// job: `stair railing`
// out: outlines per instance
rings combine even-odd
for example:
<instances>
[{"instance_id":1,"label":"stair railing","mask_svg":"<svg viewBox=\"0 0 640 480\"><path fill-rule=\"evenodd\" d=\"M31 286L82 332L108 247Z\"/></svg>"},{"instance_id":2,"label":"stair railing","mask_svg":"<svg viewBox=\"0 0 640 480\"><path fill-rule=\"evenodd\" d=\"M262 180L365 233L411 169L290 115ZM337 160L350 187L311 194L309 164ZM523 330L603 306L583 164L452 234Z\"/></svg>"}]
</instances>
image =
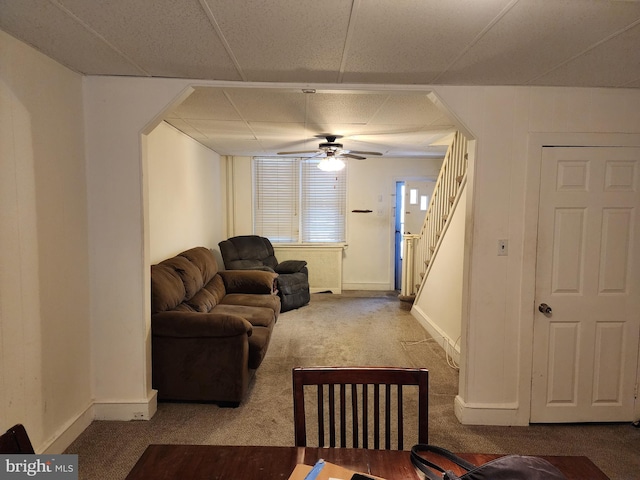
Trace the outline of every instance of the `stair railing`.
<instances>
[{"instance_id":1,"label":"stair railing","mask_svg":"<svg viewBox=\"0 0 640 480\"><path fill-rule=\"evenodd\" d=\"M419 235L407 235L403 236L404 252L411 252L403 261L403 272L401 290L401 296L406 297L414 296L427 276L447 227L449 218L456 203L459 193L466 182L467 160L467 140L460 132L456 132L446 154L430 201L422 228Z\"/></svg>"}]
</instances>

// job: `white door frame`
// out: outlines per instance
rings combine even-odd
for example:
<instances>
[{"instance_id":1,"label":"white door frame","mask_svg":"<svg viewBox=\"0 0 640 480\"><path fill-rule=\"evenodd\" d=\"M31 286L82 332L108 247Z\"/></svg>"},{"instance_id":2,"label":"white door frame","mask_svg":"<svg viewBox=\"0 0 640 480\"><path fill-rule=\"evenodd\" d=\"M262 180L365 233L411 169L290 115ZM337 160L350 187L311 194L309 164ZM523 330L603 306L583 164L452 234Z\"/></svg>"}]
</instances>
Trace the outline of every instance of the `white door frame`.
<instances>
[{"instance_id":1,"label":"white door frame","mask_svg":"<svg viewBox=\"0 0 640 480\"><path fill-rule=\"evenodd\" d=\"M565 147L577 146L590 147L640 147L640 134L598 133L530 133L528 143L525 200L522 272L520 316L521 324L519 343L520 349L519 404L522 423L529 423L531 407L531 382L533 365L533 333L535 300L538 216L542 148L546 146ZM635 403L634 417L640 417L640 402ZM640 383L640 371L635 381Z\"/></svg>"}]
</instances>

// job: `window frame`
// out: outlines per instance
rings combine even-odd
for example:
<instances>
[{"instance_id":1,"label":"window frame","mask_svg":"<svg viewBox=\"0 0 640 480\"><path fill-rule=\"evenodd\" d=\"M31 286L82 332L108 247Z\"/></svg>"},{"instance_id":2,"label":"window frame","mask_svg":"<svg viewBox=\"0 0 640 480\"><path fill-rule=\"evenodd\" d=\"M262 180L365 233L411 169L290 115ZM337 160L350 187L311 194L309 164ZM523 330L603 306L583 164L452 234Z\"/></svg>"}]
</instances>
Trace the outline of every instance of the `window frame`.
<instances>
[{"instance_id":1,"label":"window frame","mask_svg":"<svg viewBox=\"0 0 640 480\"><path fill-rule=\"evenodd\" d=\"M301 245L307 247L332 245L345 246L347 236L348 166L338 172L324 172L316 167L321 158L289 157L277 157L257 156L252 158L252 193L253 207L252 230L254 234L269 238L274 245ZM263 222L268 226L275 221L268 219L269 213L261 221L259 204L265 200L260 194L259 176L263 174L264 168L269 169L268 162L288 162L293 162L296 166L291 174L296 176L297 188L295 204L288 211L297 213L297 223L295 216L284 230L291 233L296 232L296 235L290 235L288 240L284 240L279 232L276 236L271 232L260 229L258 223ZM343 235L341 240L324 239L316 241L310 241L308 235L305 231L305 210L305 205L312 205L317 202L307 203L305 195L308 190L305 183L310 177L304 175L317 174L317 178L339 175L337 188L342 191L342 198L337 201L339 212L335 215L342 218L342 227L336 230ZM310 182L317 188L323 186L321 182ZM267 160L266 164L261 164L261 160ZM270 182L276 184L275 180L269 180ZM293 194L289 199L293 201ZM270 215L274 215L273 211Z\"/></svg>"}]
</instances>

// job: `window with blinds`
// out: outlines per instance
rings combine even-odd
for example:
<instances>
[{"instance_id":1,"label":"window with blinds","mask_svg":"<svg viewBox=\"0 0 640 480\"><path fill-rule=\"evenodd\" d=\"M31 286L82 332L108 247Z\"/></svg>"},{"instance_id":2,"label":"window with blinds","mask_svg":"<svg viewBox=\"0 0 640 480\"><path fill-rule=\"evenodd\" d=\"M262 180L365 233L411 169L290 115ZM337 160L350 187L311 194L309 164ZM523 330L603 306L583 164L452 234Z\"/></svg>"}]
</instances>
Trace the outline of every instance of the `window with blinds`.
<instances>
[{"instance_id":1,"label":"window with blinds","mask_svg":"<svg viewBox=\"0 0 640 480\"><path fill-rule=\"evenodd\" d=\"M317 168L320 159L282 158L255 157L254 162L254 234L269 238L273 243L336 243L345 241L346 205L346 168L338 172L325 172Z\"/></svg>"}]
</instances>

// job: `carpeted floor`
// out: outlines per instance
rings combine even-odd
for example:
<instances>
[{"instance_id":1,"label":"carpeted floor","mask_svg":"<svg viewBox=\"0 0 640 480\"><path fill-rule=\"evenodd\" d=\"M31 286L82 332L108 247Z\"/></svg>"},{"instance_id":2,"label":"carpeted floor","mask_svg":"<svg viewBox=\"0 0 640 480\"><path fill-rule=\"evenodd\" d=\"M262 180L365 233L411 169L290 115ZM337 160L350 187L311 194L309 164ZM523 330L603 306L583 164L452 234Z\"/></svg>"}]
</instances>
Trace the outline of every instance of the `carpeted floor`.
<instances>
[{"instance_id":1,"label":"carpeted floor","mask_svg":"<svg viewBox=\"0 0 640 480\"><path fill-rule=\"evenodd\" d=\"M452 450L494 453L518 453L540 455L586 455L612 479L640 479L640 430L627 424L601 425L539 425L524 427L466 426L459 424L452 410L458 386L458 373L449 366L444 352L410 314L408 304L399 301L393 292L346 292L342 295L314 294L310 305L281 315L276 326L266 358L253 379L247 399L237 409L223 409L211 404L191 404L161 403L155 416L149 421L116 422L96 421L69 447L66 453L78 453L80 478L102 480L123 479L149 443L162 443L245 445L293 445L291 370L294 366L325 365L374 365L427 367L430 371L430 442Z\"/></svg>"}]
</instances>

